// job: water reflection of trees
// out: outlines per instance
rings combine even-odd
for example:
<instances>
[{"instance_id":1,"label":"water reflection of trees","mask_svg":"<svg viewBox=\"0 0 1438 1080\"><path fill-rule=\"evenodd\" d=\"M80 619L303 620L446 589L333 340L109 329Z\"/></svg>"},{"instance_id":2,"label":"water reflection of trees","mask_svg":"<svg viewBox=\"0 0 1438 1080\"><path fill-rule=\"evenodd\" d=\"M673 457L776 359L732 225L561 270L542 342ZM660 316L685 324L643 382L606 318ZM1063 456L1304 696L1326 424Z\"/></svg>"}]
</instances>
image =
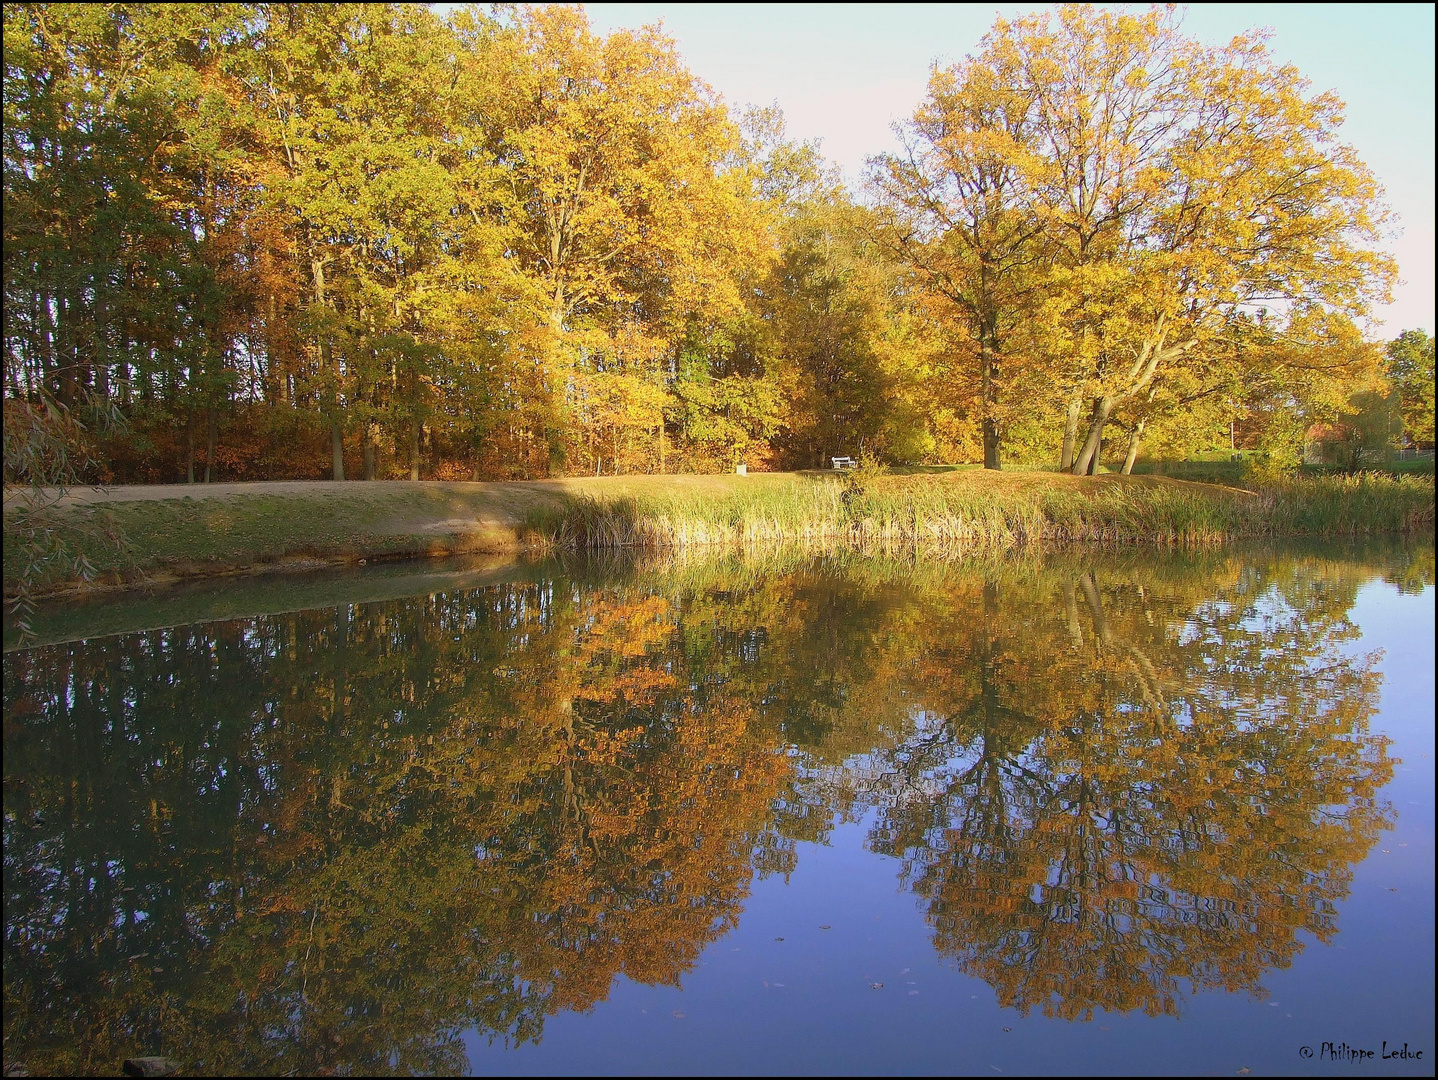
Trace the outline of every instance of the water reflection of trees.
<instances>
[{"instance_id":1,"label":"water reflection of trees","mask_svg":"<svg viewBox=\"0 0 1438 1080\"><path fill-rule=\"evenodd\" d=\"M57 1069L104 1070L137 1048L172 1051L196 1071L454 1071L465 1066L459 1032L471 1025L521 1041L538 1037L545 1014L592 1006L620 972L643 982L673 983L737 917L758 849L771 849L769 806L792 765L752 724L752 709L721 686L686 678L674 622L661 597L548 583L141 635L16 655L7 674L6 1039Z\"/></svg>"},{"instance_id":2,"label":"water reflection of trees","mask_svg":"<svg viewBox=\"0 0 1438 1080\"><path fill-rule=\"evenodd\" d=\"M904 880L928 910L937 949L992 984L1006 1004L1077 1017L1097 1008L1174 1011L1183 985L1253 990L1264 971L1290 962L1305 930L1326 940L1351 870L1387 819L1375 796L1392 766L1365 726L1377 697L1371 662L1342 652L1354 590L1375 571L1350 562L1212 559L1176 563L989 569L805 560L617 572L582 585L563 572L526 584L103 639L6 657L6 1050L48 1070L105 1071L135 1051L170 1052L196 1071L459 1071L466 1027L519 1042L539 1038L546 1015L593 1006L620 973L644 983L676 983L736 920L754 874L792 870L799 840L823 838L834 820L879 807L871 846L902 858Z\"/></svg>"},{"instance_id":3,"label":"water reflection of trees","mask_svg":"<svg viewBox=\"0 0 1438 1080\"><path fill-rule=\"evenodd\" d=\"M1365 734L1378 689L1371 659L1350 660L1341 643L1357 632L1346 617L1359 576L1310 578L1303 566L1238 573L1216 596L1132 578L1108 583L1092 572L1058 576L1044 588L999 590L990 582L947 604L934 636L946 642L919 660L914 674L928 688L925 723L912 736L874 756L893 787L871 838L874 849L903 858L903 878L926 905L937 949L994 986L1003 1004L1070 1018L1090 1016L1095 1008L1174 1013L1183 987L1257 991L1263 972L1287 965L1301 946L1300 929L1326 941L1334 931L1334 903L1347 893L1352 867L1390 820L1373 796L1392 774L1383 739Z\"/></svg>"}]
</instances>

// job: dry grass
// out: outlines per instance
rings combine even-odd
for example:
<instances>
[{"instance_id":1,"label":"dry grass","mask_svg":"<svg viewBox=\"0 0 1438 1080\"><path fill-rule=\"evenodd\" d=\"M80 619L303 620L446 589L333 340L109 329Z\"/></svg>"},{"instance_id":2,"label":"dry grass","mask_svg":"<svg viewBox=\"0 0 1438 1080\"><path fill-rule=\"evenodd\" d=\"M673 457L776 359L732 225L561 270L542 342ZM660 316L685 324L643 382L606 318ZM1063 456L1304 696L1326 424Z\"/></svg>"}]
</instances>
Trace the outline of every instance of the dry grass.
<instances>
[{"instance_id":1,"label":"dry grass","mask_svg":"<svg viewBox=\"0 0 1438 1080\"><path fill-rule=\"evenodd\" d=\"M743 481L699 497L673 489L580 490L553 535L555 542L567 547L653 547L819 540L838 540L865 548L904 544L984 550L1069 542L1138 543L1191 546L1254 536L1328 536L1399 532L1432 525L1433 480L1368 475L1292 481L1257 491L1157 477L1081 477L1048 473L964 471L938 475L799 476L777 477L763 487L743 488Z\"/></svg>"}]
</instances>

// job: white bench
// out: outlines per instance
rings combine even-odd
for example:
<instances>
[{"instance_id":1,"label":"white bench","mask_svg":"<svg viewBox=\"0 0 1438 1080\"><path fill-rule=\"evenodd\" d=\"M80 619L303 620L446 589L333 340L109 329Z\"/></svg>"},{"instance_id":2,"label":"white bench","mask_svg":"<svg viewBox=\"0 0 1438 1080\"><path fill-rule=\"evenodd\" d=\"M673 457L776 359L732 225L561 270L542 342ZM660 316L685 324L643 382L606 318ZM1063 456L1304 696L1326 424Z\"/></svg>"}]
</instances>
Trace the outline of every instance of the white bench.
<instances>
[{"instance_id":1,"label":"white bench","mask_svg":"<svg viewBox=\"0 0 1438 1080\"><path fill-rule=\"evenodd\" d=\"M854 468L856 464L855 460L850 457L844 456L842 457L835 457L831 459L832 468L837 470Z\"/></svg>"}]
</instances>

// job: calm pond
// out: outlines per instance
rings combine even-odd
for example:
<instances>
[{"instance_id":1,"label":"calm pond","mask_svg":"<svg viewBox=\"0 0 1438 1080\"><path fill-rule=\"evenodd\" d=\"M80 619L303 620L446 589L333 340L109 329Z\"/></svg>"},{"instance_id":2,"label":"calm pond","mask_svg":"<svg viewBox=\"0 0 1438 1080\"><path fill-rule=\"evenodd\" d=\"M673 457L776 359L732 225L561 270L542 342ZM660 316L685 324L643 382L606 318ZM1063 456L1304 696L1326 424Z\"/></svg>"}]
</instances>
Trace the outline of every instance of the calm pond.
<instances>
[{"instance_id":1,"label":"calm pond","mask_svg":"<svg viewBox=\"0 0 1438 1080\"><path fill-rule=\"evenodd\" d=\"M191 1073L1240 1073L1432 1075L1434 1048L1434 548L1429 543L1150 554L1073 553L1005 564L808 554L377 568L321 578L229 584L41 612L38 644L4 657L4 1059L40 1071L116 1073L122 1057L162 1053Z\"/></svg>"}]
</instances>

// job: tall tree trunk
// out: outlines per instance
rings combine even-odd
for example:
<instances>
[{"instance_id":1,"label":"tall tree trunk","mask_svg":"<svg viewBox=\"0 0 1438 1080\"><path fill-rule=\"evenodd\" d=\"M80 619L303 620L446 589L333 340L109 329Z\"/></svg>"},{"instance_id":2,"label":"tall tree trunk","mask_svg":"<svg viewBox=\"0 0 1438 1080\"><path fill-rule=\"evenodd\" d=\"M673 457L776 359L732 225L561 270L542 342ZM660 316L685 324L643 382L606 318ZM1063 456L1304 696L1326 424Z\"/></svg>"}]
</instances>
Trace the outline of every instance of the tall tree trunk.
<instances>
[{"instance_id":1,"label":"tall tree trunk","mask_svg":"<svg viewBox=\"0 0 1438 1080\"><path fill-rule=\"evenodd\" d=\"M332 462L332 473L334 481L342 481L346 480L343 453L343 431L342 426L338 419L334 419L331 424Z\"/></svg>"},{"instance_id":2,"label":"tall tree trunk","mask_svg":"<svg viewBox=\"0 0 1438 1080\"><path fill-rule=\"evenodd\" d=\"M409 480L414 481L420 480L420 458L421 424L418 418L412 421L410 436L409 457L410 471Z\"/></svg>"},{"instance_id":3,"label":"tall tree trunk","mask_svg":"<svg viewBox=\"0 0 1438 1080\"><path fill-rule=\"evenodd\" d=\"M192 485L195 481L194 454L193 423L193 412L187 412L185 435L187 483Z\"/></svg>"},{"instance_id":4,"label":"tall tree trunk","mask_svg":"<svg viewBox=\"0 0 1438 1080\"><path fill-rule=\"evenodd\" d=\"M96 308L96 329L94 359L94 374L93 385L96 397L102 402L109 402L109 379L110 363L109 330L105 290L109 287L107 280L104 286L96 288L97 299Z\"/></svg>"},{"instance_id":5,"label":"tall tree trunk","mask_svg":"<svg viewBox=\"0 0 1438 1080\"><path fill-rule=\"evenodd\" d=\"M1081 407L1081 399L1075 397L1069 403L1067 408L1065 429L1061 454L1060 471L1066 472L1072 467L1077 436L1078 420Z\"/></svg>"},{"instance_id":6,"label":"tall tree trunk","mask_svg":"<svg viewBox=\"0 0 1438 1080\"><path fill-rule=\"evenodd\" d=\"M1105 395L1094 399L1092 418L1088 435L1072 467L1072 471L1075 475L1096 474L1104 429L1114 404L1113 395Z\"/></svg>"},{"instance_id":7,"label":"tall tree trunk","mask_svg":"<svg viewBox=\"0 0 1438 1080\"><path fill-rule=\"evenodd\" d=\"M329 333L325 331L319 342L322 364L325 371L332 372L335 380L333 387L325 393L331 422L332 462L332 477L336 482L345 480L343 456L343 432L339 418L340 370L333 353L332 342ZM311 267L316 299L321 306L327 306L323 261L311 255Z\"/></svg>"},{"instance_id":8,"label":"tall tree trunk","mask_svg":"<svg viewBox=\"0 0 1438 1080\"><path fill-rule=\"evenodd\" d=\"M995 339L997 334L990 328L985 328L981 333L980 341L982 386L981 390L983 414L982 431L984 454L984 469L997 470L1001 469L1000 454L1000 435L997 420L994 414L997 395L996 379L998 372L998 359Z\"/></svg>"},{"instance_id":9,"label":"tall tree trunk","mask_svg":"<svg viewBox=\"0 0 1438 1080\"><path fill-rule=\"evenodd\" d=\"M265 323L265 365L261 380L262 392L266 404L273 404L277 395L282 403L285 399L285 382L280 373L275 352L275 344L277 315L275 294L268 293Z\"/></svg>"},{"instance_id":10,"label":"tall tree trunk","mask_svg":"<svg viewBox=\"0 0 1438 1080\"><path fill-rule=\"evenodd\" d=\"M57 347L56 354L58 385L56 395L57 403L67 408L76 404L79 398L78 381L78 353L75 342L74 305L63 295L57 298Z\"/></svg>"},{"instance_id":11,"label":"tall tree trunk","mask_svg":"<svg viewBox=\"0 0 1438 1080\"><path fill-rule=\"evenodd\" d=\"M207 441L204 482L208 484L212 482L213 467L217 433L217 421L215 407L212 405L207 408Z\"/></svg>"},{"instance_id":12,"label":"tall tree trunk","mask_svg":"<svg viewBox=\"0 0 1438 1080\"><path fill-rule=\"evenodd\" d=\"M378 426L374 421L369 421L366 426L363 448L363 454L364 480L371 481L376 480L376 447L379 431Z\"/></svg>"},{"instance_id":13,"label":"tall tree trunk","mask_svg":"<svg viewBox=\"0 0 1438 1080\"><path fill-rule=\"evenodd\" d=\"M1130 434L1128 450L1122 470L1123 475L1131 475L1144 429L1146 425L1146 420L1140 419Z\"/></svg>"},{"instance_id":14,"label":"tall tree trunk","mask_svg":"<svg viewBox=\"0 0 1438 1080\"><path fill-rule=\"evenodd\" d=\"M988 470L1001 470L1000 449L1000 437L997 422L993 417L985 417L983 422L984 468Z\"/></svg>"}]
</instances>

